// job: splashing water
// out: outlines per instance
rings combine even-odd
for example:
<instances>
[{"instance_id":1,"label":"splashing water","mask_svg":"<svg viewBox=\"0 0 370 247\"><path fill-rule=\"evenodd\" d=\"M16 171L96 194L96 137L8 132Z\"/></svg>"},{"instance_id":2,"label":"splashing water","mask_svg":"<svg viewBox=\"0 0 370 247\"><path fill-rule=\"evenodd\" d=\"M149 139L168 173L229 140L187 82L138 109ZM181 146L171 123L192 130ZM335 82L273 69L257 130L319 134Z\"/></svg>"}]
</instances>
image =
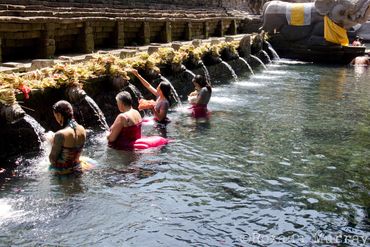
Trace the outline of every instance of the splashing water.
<instances>
[{"instance_id":1,"label":"splashing water","mask_svg":"<svg viewBox=\"0 0 370 247\"><path fill-rule=\"evenodd\" d=\"M109 128L108 123L107 125L106 119L103 113L99 107L94 100L90 97L86 95L85 98L86 101L94 112L96 116L98 116L100 124L100 127L103 129L108 130Z\"/></svg>"},{"instance_id":2,"label":"splashing water","mask_svg":"<svg viewBox=\"0 0 370 247\"><path fill-rule=\"evenodd\" d=\"M227 67L235 81L238 81L238 77L233 69L227 62L223 61L221 63L225 65Z\"/></svg>"},{"instance_id":3,"label":"splashing water","mask_svg":"<svg viewBox=\"0 0 370 247\"><path fill-rule=\"evenodd\" d=\"M207 68L203 62L200 63L204 72L205 78L207 82L211 85L211 80L209 72Z\"/></svg>"},{"instance_id":4,"label":"splashing water","mask_svg":"<svg viewBox=\"0 0 370 247\"><path fill-rule=\"evenodd\" d=\"M179 106L182 106L182 103L180 98L177 92L170 81L162 75L161 74L161 79L168 82L170 84L171 90L172 91L176 101Z\"/></svg>"},{"instance_id":5,"label":"splashing water","mask_svg":"<svg viewBox=\"0 0 370 247\"><path fill-rule=\"evenodd\" d=\"M266 65L261 61L262 60L257 57L251 54L250 57L254 59L263 66L264 69L267 69Z\"/></svg>"},{"instance_id":6,"label":"splashing water","mask_svg":"<svg viewBox=\"0 0 370 247\"><path fill-rule=\"evenodd\" d=\"M254 72L252 68L249 64L244 58L240 57L239 56L239 60L241 60L248 68L251 74L254 75Z\"/></svg>"},{"instance_id":7,"label":"splashing water","mask_svg":"<svg viewBox=\"0 0 370 247\"><path fill-rule=\"evenodd\" d=\"M280 60L280 58L276 51L275 50L272 46L268 41L265 41L267 45L269 50L273 56L273 60Z\"/></svg>"}]
</instances>

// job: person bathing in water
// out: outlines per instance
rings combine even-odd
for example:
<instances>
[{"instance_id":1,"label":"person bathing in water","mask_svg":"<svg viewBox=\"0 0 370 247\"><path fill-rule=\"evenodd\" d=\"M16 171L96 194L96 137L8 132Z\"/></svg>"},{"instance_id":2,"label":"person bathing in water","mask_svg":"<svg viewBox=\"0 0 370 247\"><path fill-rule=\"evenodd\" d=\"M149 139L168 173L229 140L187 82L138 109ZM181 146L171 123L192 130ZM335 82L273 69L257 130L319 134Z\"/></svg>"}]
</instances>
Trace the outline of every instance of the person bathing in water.
<instances>
[{"instance_id":1,"label":"person bathing in water","mask_svg":"<svg viewBox=\"0 0 370 247\"><path fill-rule=\"evenodd\" d=\"M74 119L73 114L73 109L71 104L67 101L61 100L53 105L53 113L56 120L62 129L56 132L53 136L49 138L52 143L52 148L49 156L50 164L50 170L54 171L56 175L57 174L63 175L64 174L69 174L76 171L79 172L81 171L80 162L80 155L82 151L86 138L86 132L83 126L79 125Z\"/></svg>"},{"instance_id":2,"label":"person bathing in water","mask_svg":"<svg viewBox=\"0 0 370 247\"><path fill-rule=\"evenodd\" d=\"M157 97L155 104L147 104L143 107L139 106L139 110L149 109L153 112L154 118L154 120L158 123L162 124L166 124L170 121L167 116L168 111L171 104L170 95L171 97L171 86L169 82L165 81L160 82L160 83L157 88L155 88L139 74L137 70L133 69L131 71L149 91Z\"/></svg>"},{"instance_id":3,"label":"person bathing in water","mask_svg":"<svg viewBox=\"0 0 370 247\"><path fill-rule=\"evenodd\" d=\"M129 93L124 91L117 94L116 99L118 108L121 113L117 116L114 122L110 128L110 132L107 136L109 146L114 148L121 149L128 148L132 147L132 142L140 138L141 138L141 127L142 119L140 113L136 110L132 108L132 99Z\"/></svg>"},{"instance_id":4,"label":"person bathing in water","mask_svg":"<svg viewBox=\"0 0 370 247\"><path fill-rule=\"evenodd\" d=\"M195 88L195 92L194 90L188 97L188 100L191 105L192 103L192 116L195 118L204 118L208 117L209 113L207 108L207 104L209 103L211 96L212 93L212 89L210 85L202 75L196 75L192 81Z\"/></svg>"},{"instance_id":5,"label":"person bathing in water","mask_svg":"<svg viewBox=\"0 0 370 247\"><path fill-rule=\"evenodd\" d=\"M146 137L142 137L141 134L142 119L140 113L136 110L132 108L132 100L131 95L127 92L123 91L123 92L118 93L116 97L117 105L121 113L117 116L114 122L110 128L110 132L107 136L108 142L108 146L117 149L143 149L160 146L168 143L167 139L157 136Z\"/></svg>"},{"instance_id":6,"label":"person bathing in water","mask_svg":"<svg viewBox=\"0 0 370 247\"><path fill-rule=\"evenodd\" d=\"M370 58L368 54L364 55L366 56L359 56L354 58L350 63L350 65L357 66L369 66L370 64Z\"/></svg>"}]
</instances>

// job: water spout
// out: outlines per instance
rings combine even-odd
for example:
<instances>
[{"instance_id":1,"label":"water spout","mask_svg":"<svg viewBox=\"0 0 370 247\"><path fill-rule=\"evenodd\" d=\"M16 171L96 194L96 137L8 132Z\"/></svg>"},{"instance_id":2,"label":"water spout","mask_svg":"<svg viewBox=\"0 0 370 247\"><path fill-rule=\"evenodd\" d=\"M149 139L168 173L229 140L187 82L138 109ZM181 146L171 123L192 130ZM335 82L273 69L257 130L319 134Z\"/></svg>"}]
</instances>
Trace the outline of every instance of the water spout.
<instances>
[{"instance_id":1,"label":"water spout","mask_svg":"<svg viewBox=\"0 0 370 247\"><path fill-rule=\"evenodd\" d=\"M257 57L251 54L250 55L251 59L252 58L263 66L264 69L267 69L266 65Z\"/></svg>"},{"instance_id":2,"label":"water spout","mask_svg":"<svg viewBox=\"0 0 370 247\"><path fill-rule=\"evenodd\" d=\"M211 85L211 80L209 72L207 68L203 62L201 60L200 64L202 67L205 77L206 81Z\"/></svg>"},{"instance_id":3,"label":"water spout","mask_svg":"<svg viewBox=\"0 0 370 247\"><path fill-rule=\"evenodd\" d=\"M244 58L240 57L239 56L239 60L241 60L248 68L251 74L254 75L254 72L252 68L249 64Z\"/></svg>"},{"instance_id":4,"label":"water spout","mask_svg":"<svg viewBox=\"0 0 370 247\"><path fill-rule=\"evenodd\" d=\"M271 63L272 62L270 57L268 53L264 50L261 50L261 53L266 57L267 61L267 63Z\"/></svg>"},{"instance_id":5,"label":"water spout","mask_svg":"<svg viewBox=\"0 0 370 247\"><path fill-rule=\"evenodd\" d=\"M191 71L187 69L183 72L190 74L193 79L196 75Z\"/></svg>"},{"instance_id":6,"label":"water spout","mask_svg":"<svg viewBox=\"0 0 370 247\"><path fill-rule=\"evenodd\" d=\"M103 113L99 107L96 103L90 96L86 95L85 98L86 101L91 108L94 112L95 116L99 117L98 118L99 126L104 130L108 130L109 128L108 123L107 125L106 119Z\"/></svg>"},{"instance_id":7,"label":"water spout","mask_svg":"<svg viewBox=\"0 0 370 247\"><path fill-rule=\"evenodd\" d=\"M273 57L273 60L280 60L280 58L276 51L275 50L272 46L268 41L265 41L267 45L268 49L271 53Z\"/></svg>"},{"instance_id":8,"label":"water spout","mask_svg":"<svg viewBox=\"0 0 370 247\"><path fill-rule=\"evenodd\" d=\"M233 69L227 62L223 61L220 62L225 65L227 67L235 81L238 81L238 77Z\"/></svg>"},{"instance_id":9,"label":"water spout","mask_svg":"<svg viewBox=\"0 0 370 247\"><path fill-rule=\"evenodd\" d=\"M161 74L161 79L168 82L169 83L171 87L171 91L173 92L174 97L176 101L179 105L180 106L182 106L182 103L180 98L177 92L170 81L162 75Z\"/></svg>"},{"instance_id":10,"label":"water spout","mask_svg":"<svg viewBox=\"0 0 370 247\"><path fill-rule=\"evenodd\" d=\"M27 114L25 114L24 118L23 116L24 121L28 123L32 128L37 136L39 144L41 145L43 142L43 136L45 132L45 130L34 118Z\"/></svg>"}]
</instances>

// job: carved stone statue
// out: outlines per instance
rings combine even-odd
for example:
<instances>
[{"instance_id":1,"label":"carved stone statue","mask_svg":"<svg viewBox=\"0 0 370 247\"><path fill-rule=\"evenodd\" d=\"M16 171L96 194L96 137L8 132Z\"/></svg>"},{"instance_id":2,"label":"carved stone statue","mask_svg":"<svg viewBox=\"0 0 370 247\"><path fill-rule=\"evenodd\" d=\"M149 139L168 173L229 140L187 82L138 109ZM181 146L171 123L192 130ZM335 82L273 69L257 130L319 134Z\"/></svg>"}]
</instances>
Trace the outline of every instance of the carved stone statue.
<instances>
[{"instance_id":1,"label":"carved stone statue","mask_svg":"<svg viewBox=\"0 0 370 247\"><path fill-rule=\"evenodd\" d=\"M278 1L271 1L266 3L263 8L263 24L262 29L269 33L270 37L272 38L271 42L274 48L292 51L292 49L299 47L306 50L311 48L311 46L339 46L333 43L327 42L324 38L324 15L337 25L347 30L358 24L364 23L370 18L370 0L318 0L308 3L293 3ZM357 49L355 53L361 50Z\"/></svg>"}]
</instances>

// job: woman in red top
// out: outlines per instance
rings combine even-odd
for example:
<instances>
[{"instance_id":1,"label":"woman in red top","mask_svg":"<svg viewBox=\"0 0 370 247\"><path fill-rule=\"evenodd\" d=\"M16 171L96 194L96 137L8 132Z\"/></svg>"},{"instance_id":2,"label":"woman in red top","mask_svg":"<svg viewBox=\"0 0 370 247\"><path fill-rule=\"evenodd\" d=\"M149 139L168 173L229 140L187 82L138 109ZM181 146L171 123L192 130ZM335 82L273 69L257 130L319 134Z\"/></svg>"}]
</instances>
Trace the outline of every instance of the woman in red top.
<instances>
[{"instance_id":1,"label":"woman in red top","mask_svg":"<svg viewBox=\"0 0 370 247\"><path fill-rule=\"evenodd\" d=\"M131 95L127 92L120 92L116 97L118 107L121 113L119 114L110 128L110 132L107 136L109 146L116 149L144 149L153 147L157 147L168 143L168 140L162 137L158 136L142 137L141 134L142 119L140 113L136 110L132 108L132 102Z\"/></svg>"},{"instance_id":2,"label":"woman in red top","mask_svg":"<svg viewBox=\"0 0 370 247\"><path fill-rule=\"evenodd\" d=\"M131 95L127 92L120 92L116 97L117 105L121 113L117 116L114 122L110 128L110 132L107 137L110 147L116 148L118 149L133 148L134 143L137 139L141 138L141 125L142 119L140 113L136 110L132 108L132 102Z\"/></svg>"}]
</instances>

